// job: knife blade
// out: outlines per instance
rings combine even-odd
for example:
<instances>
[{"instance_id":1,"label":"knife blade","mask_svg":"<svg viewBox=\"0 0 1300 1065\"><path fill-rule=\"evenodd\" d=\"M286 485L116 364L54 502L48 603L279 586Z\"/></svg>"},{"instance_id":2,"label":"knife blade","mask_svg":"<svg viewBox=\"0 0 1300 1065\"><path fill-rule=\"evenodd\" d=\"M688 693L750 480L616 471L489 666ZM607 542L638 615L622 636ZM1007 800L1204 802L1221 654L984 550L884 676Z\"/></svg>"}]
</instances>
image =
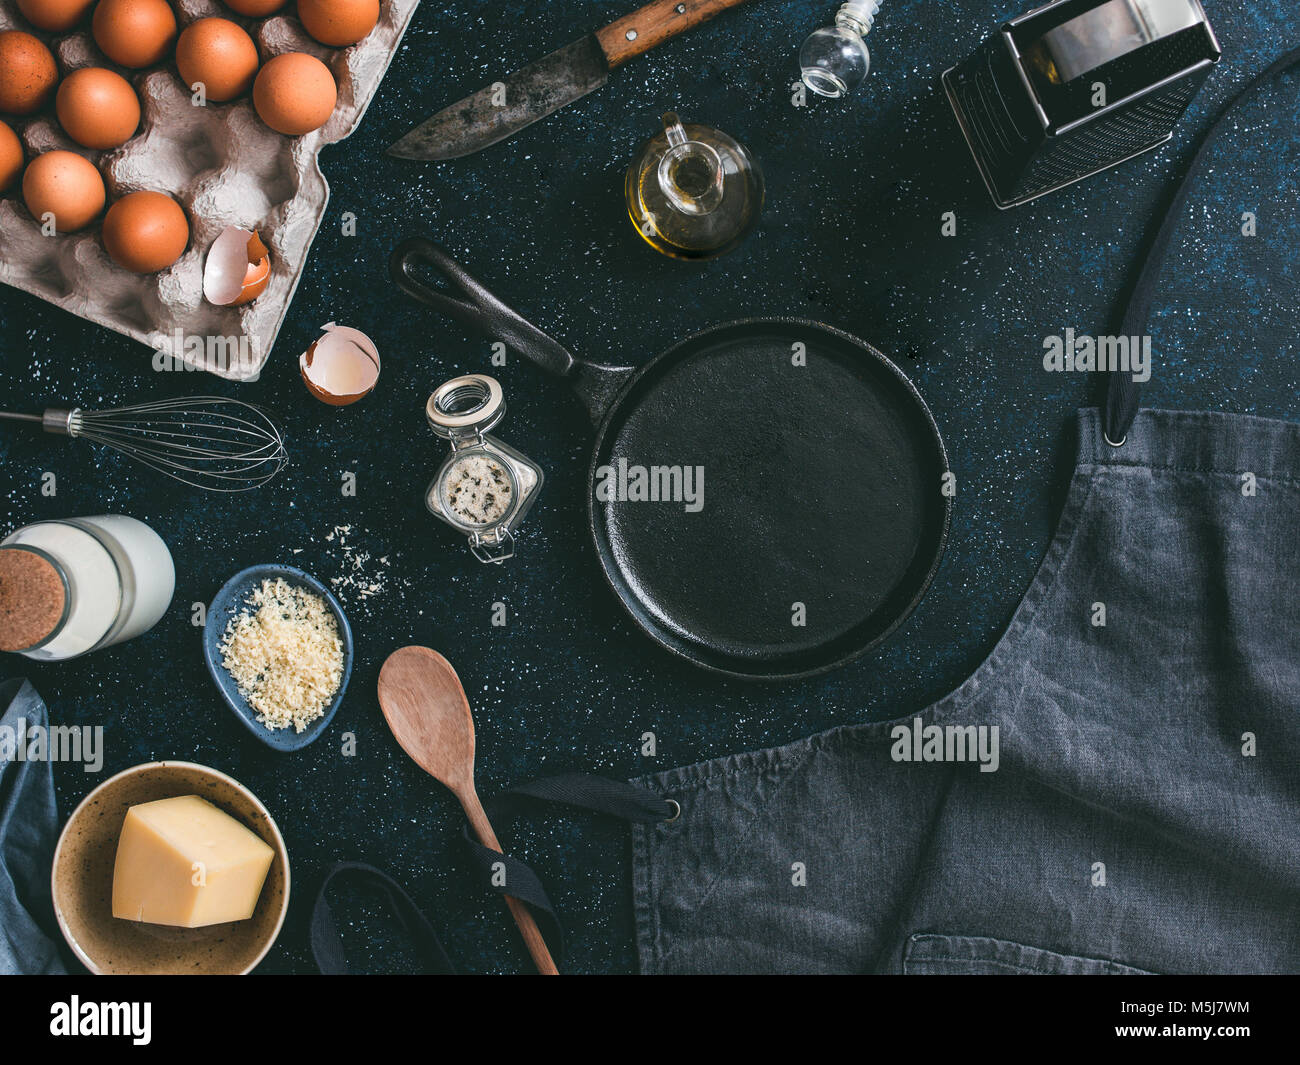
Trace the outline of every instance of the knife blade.
<instances>
[{"instance_id":1,"label":"knife blade","mask_svg":"<svg viewBox=\"0 0 1300 1065\"><path fill-rule=\"evenodd\" d=\"M387 149L388 155L419 160L448 160L463 157L499 142L606 84L610 71L659 44L748 0L655 0L639 10L523 68L503 80L487 86L430 117Z\"/></svg>"},{"instance_id":2,"label":"knife blade","mask_svg":"<svg viewBox=\"0 0 1300 1065\"><path fill-rule=\"evenodd\" d=\"M487 86L432 116L388 148L388 154L409 159L446 160L465 156L506 139L518 131L606 84L610 67L594 34L559 50L519 70L505 82Z\"/></svg>"}]
</instances>

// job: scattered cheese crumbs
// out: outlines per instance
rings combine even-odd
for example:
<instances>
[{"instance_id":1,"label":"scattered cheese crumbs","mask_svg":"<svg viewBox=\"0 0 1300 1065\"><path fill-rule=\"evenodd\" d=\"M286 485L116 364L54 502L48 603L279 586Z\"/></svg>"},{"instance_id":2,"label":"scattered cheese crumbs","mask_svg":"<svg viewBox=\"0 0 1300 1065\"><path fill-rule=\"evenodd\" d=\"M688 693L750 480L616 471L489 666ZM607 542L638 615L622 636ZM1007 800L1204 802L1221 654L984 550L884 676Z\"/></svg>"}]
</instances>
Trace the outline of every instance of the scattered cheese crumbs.
<instances>
[{"instance_id":1,"label":"scattered cheese crumbs","mask_svg":"<svg viewBox=\"0 0 1300 1065\"><path fill-rule=\"evenodd\" d=\"M385 569L376 569L370 552L356 548L348 541L353 527L349 524L334 527L324 538L327 542L336 543L342 558L338 561L343 573L330 579L332 591L350 605L355 601L364 601L385 591L387 583L386 569L389 565L389 555L382 556L376 561Z\"/></svg>"},{"instance_id":2,"label":"scattered cheese crumbs","mask_svg":"<svg viewBox=\"0 0 1300 1065\"><path fill-rule=\"evenodd\" d=\"M258 721L272 731L293 726L298 734L322 715L342 683L343 649L335 616L320 596L278 578L265 581L245 599L245 609L228 623L220 645L223 665L235 681L241 694L257 714Z\"/></svg>"}]
</instances>

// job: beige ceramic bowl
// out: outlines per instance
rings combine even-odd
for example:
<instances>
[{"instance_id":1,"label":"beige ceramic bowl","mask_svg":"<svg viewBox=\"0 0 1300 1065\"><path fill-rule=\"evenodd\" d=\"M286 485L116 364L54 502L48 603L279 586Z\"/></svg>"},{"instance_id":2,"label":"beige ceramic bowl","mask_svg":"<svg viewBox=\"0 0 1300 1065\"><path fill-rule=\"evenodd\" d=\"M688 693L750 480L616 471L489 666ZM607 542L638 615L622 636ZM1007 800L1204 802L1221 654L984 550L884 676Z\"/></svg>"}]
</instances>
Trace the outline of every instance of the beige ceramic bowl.
<instances>
[{"instance_id":1,"label":"beige ceramic bowl","mask_svg":"<svg viewBox=\"0 0 1300 1065\"><path fill-rule=\"evenodd\" d=\"M84 964L97 974L242 974L250 972L268 952L283 925L288 904L290 881L288 858L282 836L267 810L246 787L218 770L187 762L154 762L127 769L96 787L73 812L59 838L52 867L52 893L57 919L66 941ZM274 849L275 855L253 916L248 920L192 929L153 925L112 917L112 887L117 845L128 807L141 803L188 794L197 794L242 822Z\"/></svg>"}]
</instances>

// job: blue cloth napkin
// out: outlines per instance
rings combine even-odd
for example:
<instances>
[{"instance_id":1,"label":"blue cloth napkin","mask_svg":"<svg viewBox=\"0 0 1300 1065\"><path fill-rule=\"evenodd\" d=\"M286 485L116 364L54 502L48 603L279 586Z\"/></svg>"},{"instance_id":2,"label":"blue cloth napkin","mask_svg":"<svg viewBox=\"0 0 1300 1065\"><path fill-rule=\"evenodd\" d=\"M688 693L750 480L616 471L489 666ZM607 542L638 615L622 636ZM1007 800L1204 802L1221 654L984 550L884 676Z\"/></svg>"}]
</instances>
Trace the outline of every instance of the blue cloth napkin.
<instances>
[{"instance_id":1,"label":"blue cloth napkin","mask_svg":"<svg viewBox=\"0 0 1300 1065\"><path fill-rule=\"evenodd\" d=\"M48 727L47 709L38 694L25 679L0 682L0 828L0 974L61 974L67 972L59 954L58 935L50 892L50 877L58 827L51 763L47 759L32 763L16 759L14 738L32 726Z\"/></svg>"}]
</instances>

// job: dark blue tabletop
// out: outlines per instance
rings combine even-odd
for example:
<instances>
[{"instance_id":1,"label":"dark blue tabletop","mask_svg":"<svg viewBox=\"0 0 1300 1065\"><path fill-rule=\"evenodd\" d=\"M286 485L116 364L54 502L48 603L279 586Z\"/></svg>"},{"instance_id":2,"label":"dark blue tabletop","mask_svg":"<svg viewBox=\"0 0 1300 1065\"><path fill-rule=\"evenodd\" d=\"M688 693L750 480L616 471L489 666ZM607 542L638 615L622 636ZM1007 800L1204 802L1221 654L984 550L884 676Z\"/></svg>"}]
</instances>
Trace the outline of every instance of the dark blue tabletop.
<instances>
[{"instance_id":1,"label":"dark blue tabletop","mask_svg":"<svg viewBox=\"0 0 1300 1065\"><path fill-rule=\"evenodd\" d=\"M0 437L0 531L41 518L120 511L149 521L173 548L177 594L167 618L145 638L71 663L41 666L7 655L0 676L29 675L58 723L103 724L108 742L104 775L153 758L186 758L224 769L252 788L280 822L295 874L291 920L263 970L310 970L304 922L321 867L342 858L378 864L409 886L465 970L527 971L528 961L500 903L471 885L454 801L396 747L378 710L374 684L385 655L408 642L433 645L457 666L477 717L481 794L536 776L574 770L624 777L923 707L968 676L995 641L1042 557L1069 470L1072 411L1096 401L1094 381L1042 371L1043 337L1064 331L1107 332L1156 210L1167 200L1198 133L1232 92L1300 38L1291 3L1206 3L1227 54L1168 146L1120 169L1005 214L989 203L937 80L1003 20L1033 5L981 0L886 0L871 40L874 72L855 98L791 106L799 40L832 17L835 5L759 0L628 65L598 94L478 156L439 165L389 160L382 149L442 104L627 12L631 0L550 4L425 1L357 134L322 154L333 199L268 368L255 385L150 371L147 349L11 289L0 293L3 409L104 405L196 391L237 395L267 405L284 427L293 465L273 486L232 499L191 492L83 444L5 430ZM660 652L632 627L603 583L585 528L584 495L592 427L568 388L516 358L493 370L488 342L424 311L388 286L385 258L397 240L417 232L436 238L508 300L578 353L609 362L643 362L685 334L724 320L771 313L820 319L870 340L911 374L936 416L960 483L950 544L934 586L916 613L886 645L821 680L762 687L707 675ZM1296 87L1292 76L1249 107L1216 153L1163 280L1148 405L1296 417ZM191 612L238 569L262 562L289 562L324 580L363 573L375 594L340 587L358 652L349 695L325 737L301 753L280 754L262 747L230 714L205 674ZM725 130L748 145L765 168L769 201L760 227L734 256L700 267L659 258L632 231L621 200L623 171L666 109ZM424 425L424 399L444 378L468 371L495 372L508 392L509 414L498 435L544 464L547 486L525 525L520 558L485 568L423 507L423 490L445 451ZM496 826L508 845L545 877L568 927L571 971L634 970L626 831L616 825L578 818ZM379 390L352 409L329 409L308 396L296 358L329 320L366 330L384 357ZM407 969L360 899L347 937L359 969ZM65 814L100 778L59 764L55 784ZM1244 211L1259 214L1258 237L1241 237ZM57 473L58 496L40 494L42 471ZM645 731L658 736L657 758L638 754ZM941 236L941 215L956 213L957 236ZM341 235L342 212L357 215L356 236ZM494 603L505 602L510 623L492 626ZM356 473L356 496L341 494L343 473Z\"/></svg>"}]
</instances>

